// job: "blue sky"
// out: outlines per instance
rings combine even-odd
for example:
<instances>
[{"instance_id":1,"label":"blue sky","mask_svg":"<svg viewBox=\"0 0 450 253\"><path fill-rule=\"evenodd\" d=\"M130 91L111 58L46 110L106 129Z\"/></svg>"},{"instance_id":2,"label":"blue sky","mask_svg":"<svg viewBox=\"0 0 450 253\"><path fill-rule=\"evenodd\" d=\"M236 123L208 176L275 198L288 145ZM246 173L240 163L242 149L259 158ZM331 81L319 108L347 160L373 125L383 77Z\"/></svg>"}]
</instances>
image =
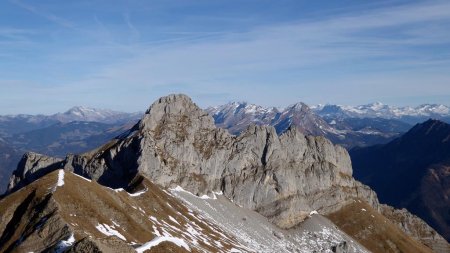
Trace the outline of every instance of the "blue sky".
<instances>
[{"instance_id":1,"label":"blue sky","mask_svg":"<svg viewBox=\"0 0 450 253\"><path fill-rule=\"evenodd\" d=\"M450 1L319 1L281 0L277 1L257 0L213 0L81 1L50 1L10 0L0 2L0 114L25 113L51 113L65 110L74 105L81 105L125 111L143 111L158 97L172 93L187 93L202 107L238 100L269 106L283 106L300 101L310 104L333 103L354 105L378 101L395 105L416 105L424 103L450 103Z\"/></svg>"}]
</instances>

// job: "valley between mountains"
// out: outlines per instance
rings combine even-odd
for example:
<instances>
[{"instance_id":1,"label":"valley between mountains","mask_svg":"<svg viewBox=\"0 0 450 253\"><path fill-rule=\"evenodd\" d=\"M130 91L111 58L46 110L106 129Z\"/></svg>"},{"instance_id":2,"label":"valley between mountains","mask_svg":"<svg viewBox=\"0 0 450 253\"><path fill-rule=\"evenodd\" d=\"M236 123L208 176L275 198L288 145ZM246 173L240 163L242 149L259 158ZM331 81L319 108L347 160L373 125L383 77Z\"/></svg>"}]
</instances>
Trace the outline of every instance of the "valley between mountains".
<instances>
[{"instance_id":1,"label":"valley between mountains","mask_svg":"<svg viewBox=\"0 0 450 253\"><path fill-rule=\"evenodd\" d=\"M136 123L134 118L123 115L115 121L92 127L82 126L91 131L103 127L109 129L109 135L102 131L94 133L99 138L75 154L52 156L27 151L9 179L6 193L0 198L0 252L349 252L450 252L450 246L445 237L446 215L433 216L443 219L434 219L410 213L412 202L402 201L408 189L401 187L395 199L390 199L383 194L395 184L395 176L408 172L389 174L396 167L391 163L378 165L389 169L385 178L370 169L362 161L366 155L351 158L346 148L352 153L361 154L368 151L350 148L360 145L383 144L378 150L385 149L389 153L408 143L408 137L419 131L420 125L408 131L410 125L427 113L439 114L445 120L445 108L432 109L428 107L415 116L397 111L387 118L359 116L358 112L369 112L371 108L342 108L332 111L324 107L310 108L303 104L296 104L283 110L258 108L244 104L235 104L202 110L187 95L170 95L156 100ZM422 184L414 192L422 192L421 203L436 203L430 200L430 189L438 185L443 193L438 197L445 199L448 189L445 159L432 157L427 164L428 172L414 174ZM437 139L447 145L445 122L425 123L424 129L439 129ZM23 135L21 139L10 132L3 135L4 142L39 143L31 141L34 135ZM9 148L10 157L16 156L21 150ZM440 205L434 209L444 213L449 207ZM353 172L352 161L360 168L358 174ZM376 159L385 153L378 151L370 157ZM382 184L379 178L389 180L388 184ZM48 150L48 146L35 147ZM443 167L435 168L437 162ZM77 140L86 143L87 139Z\"/></svg>"}]
</instances>

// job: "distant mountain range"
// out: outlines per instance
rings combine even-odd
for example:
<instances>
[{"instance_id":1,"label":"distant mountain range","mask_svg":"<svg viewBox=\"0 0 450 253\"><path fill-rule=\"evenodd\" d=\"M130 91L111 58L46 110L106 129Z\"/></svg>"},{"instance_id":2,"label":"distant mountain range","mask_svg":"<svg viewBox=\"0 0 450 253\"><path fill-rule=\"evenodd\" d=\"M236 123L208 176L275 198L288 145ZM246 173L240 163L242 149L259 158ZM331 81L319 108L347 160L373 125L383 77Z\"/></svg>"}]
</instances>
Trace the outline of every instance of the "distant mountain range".
<instances>
[{"instance_id":1,"label":"distant mountain range","mask_svg":"<svg viewBox=\"0 0 450 253\"><path fill-rule=\"evenodd\" d=\"M317 105L311 107L316 114L324 118L332 120L334 119L355 118L374 118L397 119L407 123L414 124L425 121L430 118L443 120L444 121L450 121L450 107L439 104L425 104L414 107L407 106L405 107L399 107L386 105L379 102L371 103L371 104L355 106L333 105Z\"/></svg>"},{"instance_id":2,"label":"distant mountain range","mask_svg":"<svg viewBox=\"0 0 450 253\"><path fill-rule=\"evenodd\" d=\"M23 154L28 151L32 151L44 154L60 157L64 156L68 153L81 153L92 149L102 144L126 131L134 125L141 117L143 113L127 113L107 110L76 106L63 113L58 113L51 115L28 115L24 114L0 116L0 192L5 191L9 175L16 167Z\"/></svg>"},{"instance_id":3,"label":"distant mountain range","mask_svg":"<svg viewBox=\"0 0 450 253\"><path fill-rule=\"evenodd\" d=\"M76 106L63 113L58 113L51 115L29 115L25 114L0 116L0 137L10 136L14 134L22 133L46 127L59 123L67 123L76 121L89 122L95 122L109 124L123 124L132 121L136 121L144 114L140 112L132 113L119 112L110 110L98 109L91 108L80 106Z\"/></svg>"},{"instance_id":4,"label":"distant mountain range","mask_svg":"<svg viewBox=\"0 0 450 253\"><path fill-rule=\"evenodd\" d=\"M418 124L405 134L387 144L350 150L355 178L368 185L374 189L381 201L398 208L406 208L426 221L450 241L450 125L438 120L429 120L423 123Z\"/></svg>"},{"instance_id":5,"label":"distant mountain range","mask_svg":"<svg viewBox=\"0 0 450 253\"><path fill-rule=\"evenodd\" d=\"M50 126L34 130L28 132L15 134L10 137L6 138L12 146L19 147L24 150L37 152L43 154L47 154L59 157L63 157L68 153L73 153L75 154L85 152L95 147L103 144L109 140L123 133L133 126L138 121L133 121L123 124L108 124L96 122L80 121L73 121L66 123L57 123Z\"/></svg>"},{"instance_id":6,"label":"distant mountain range","mask_svg":"<svg viewBox=\"0 0 450 253\"><path fill-rule=\"evenodd\" d=\"M250 124L263 125L273 125L279 134L285 131L293 125L305 134L317 136L325 136L337 144L340 144L348 148L356 146L365 146L387 142L407 131L412 126L410 123L389 117L373 117L369 116L365 117L362 113L357 117L343 112L332 114L331 112L325 113L331 106L317 107L312 109L303 103L297 103L289 106L283 109L279 109L274 107L264 107L243 102L234 102L223 105L207 108L206 111L214 118L216 125L227 130L233 134L238 134L247 128ZM333 107L340 108L338 105Z\"/></svg>"},{"instance_id":7,"label":"distant mountain range","mask_svg":"<svg viewBox=\"0 0 450 253\"><path fill-rule=\"evenodd\" d=\"M267 108L253 104L249 104L245 102L234 102L219 106L207 108L206 110L214 119L217 126L228 129L232 134L238 134L246 129L250 124L263 125L273 125L279 134L285 131L293 124L294 124L304 133L312 135L322 135L333 130L323 119L314 114L306 104L300 102L289 106L282 110L272 107Z\"/></svg>"}]
</instances>

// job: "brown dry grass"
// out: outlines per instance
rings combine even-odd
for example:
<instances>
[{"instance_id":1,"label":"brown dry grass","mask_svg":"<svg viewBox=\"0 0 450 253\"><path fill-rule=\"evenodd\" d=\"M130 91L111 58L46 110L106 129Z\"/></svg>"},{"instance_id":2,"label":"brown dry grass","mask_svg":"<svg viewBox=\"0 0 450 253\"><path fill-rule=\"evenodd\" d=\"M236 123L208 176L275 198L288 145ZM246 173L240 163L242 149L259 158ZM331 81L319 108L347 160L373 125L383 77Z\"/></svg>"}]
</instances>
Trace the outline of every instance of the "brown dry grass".
<instances>
[{"instance_id":1,"label":"brown dry grass","mask_svg":"<svg viewBox=\"0 0 450 253\"><path fill-rule=\"evenodd\" d=\"M142 186L135 186L135 188L146 188L147 192L137 197L132 197L125 191L116 192L100 185L95 182L89 182L78 177L70 173L66 173L65 180L67 187L63 187L57 190L55 197L61 207L61 214L69 224L77 224L73 228L84 237L88 235L98 239L105 236L94 227L99 223L113 225L112 221L120 224L120 228L114 228L127 238L128 242L146 243L155 237L153 230L154 226L162 235L164 231L161 226L149 219L150 215L162 223L168 224L179 229L179 231L172 231L172 236L183 238L183 234L180 231L186 231L186 226L196 224L207 237L214 241L220 241L224 245L224 249L231 249L234 243L230 240L224 240L218 232L220 229L207 222L199 220L177 199L168 194L146 179L141 182ZM202 249L211 252L217 252L218 248L210 245L199 240L199 244ZM191 245L193 252L199 251ZM185 238L185 240L189 245L190 241ZM171 217L177 221L175 222L168 217Z\"/></svg>"},{"instance_id":2,"label":"brown dry grass","mask_svg":"<svg viewBox=\"0 0 450 253\"><path fill-rule=\"evenodd\" d=\"M431 249L409 237L394 224L390 222L387 218L380 214L364 201L357 200L336 212L326 216L332 221L342 230L351 236L368 249L375 253L395 253L399 252L410 253L432 253Z\"/></svg>"},{"instance_id":3,"label":"brown dry grass","mask_svg":"<svg viewBox=\"0 0 450 253\"><path fill-rule=\"evenodd\" d=\"M193 252L217 252L221 250L230 250L237 242L231 237L223 238L222 234L227 234L216 226L200 218L177 199L144 178L139 185L134 185L133 189L148 189L144 194L133 197L125 191L116 192L93 181L89 182L69 172L65 172L64 180L65 184L53 193L52 198L58 207L57 215L63 219L74 233L77 240L88 237L100 240L107 237L95 227L100 224L114 225L113 221L120 225L113 228L126 237L128 243L134 242L140 244L145 243L155 238L154 228L161 234L164 234L164 230L175 237L183 238L189 245ZM15 210L32 192L36 191L36 197L43 197L51 192L51 188L55 186L58 179L58 171L54 171L19 191L8 196L0 201L0 235L3 231L4 227L9 221L11 215ZM198 246L193 245L190 237L186 237L187 226L195 226L209 240L208 244L198 239ZM185 252L183 249L169 242L165 242L154 248L149 252ZM20 223L8 244L18 240L25 228ZM219 248L215 247L213 241L220 241L223 247ZM151 216L156 218L159 224L150 219Z\"/></svg>"},{"instance_id":4,"label":"brown dry grass","mask_svg":"<svg viewBox=\"0 0 450 253\"><path fill-rule=\"evenodd\" d=\"M46 206L47 200L52 188L57 180L57 173L53 172L48 175L13 193L7 196L0 201L0 252L13 250L17 241L24 235L28 235L32 232L29 226L38 221L42 217L36 217L34 213L36 207L43 208ZM19 218L18 215L22 215Z\"/></svg>"}]
</instances>

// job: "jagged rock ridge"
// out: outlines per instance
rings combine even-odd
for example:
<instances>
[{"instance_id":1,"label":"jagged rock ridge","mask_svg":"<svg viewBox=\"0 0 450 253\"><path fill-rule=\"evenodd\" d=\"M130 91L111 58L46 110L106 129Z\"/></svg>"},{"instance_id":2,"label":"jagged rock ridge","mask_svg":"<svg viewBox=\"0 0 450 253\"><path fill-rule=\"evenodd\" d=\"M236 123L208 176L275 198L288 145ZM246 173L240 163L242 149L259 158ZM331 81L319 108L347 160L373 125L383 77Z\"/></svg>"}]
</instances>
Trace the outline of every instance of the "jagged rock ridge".
<instances>
[{"instance_id":1,"label":"jagged rock ridge","mask_svg":"<svg viewBox=\"0 0 450 253\"><path fill-rule=\"evenodd\" d=\"M243 102L235 102L205 109L214 118L216 126L226 129L233 134L239 134L244 131L248 126L253 124L260 125L273 125L279 135L294 125L304 135L324 136L332 141L333 143L342 145L347 148L377 144L387 142L401 133L406 132L410 125L400 121L392 119L370 118L344 118L334 117L334 113L330 118L328 113L319 115L317 110L313 110L305 104L300 102L289 106L281 110L273 107L266 108L256 105Z\"/></svg>"}]
</instances>

